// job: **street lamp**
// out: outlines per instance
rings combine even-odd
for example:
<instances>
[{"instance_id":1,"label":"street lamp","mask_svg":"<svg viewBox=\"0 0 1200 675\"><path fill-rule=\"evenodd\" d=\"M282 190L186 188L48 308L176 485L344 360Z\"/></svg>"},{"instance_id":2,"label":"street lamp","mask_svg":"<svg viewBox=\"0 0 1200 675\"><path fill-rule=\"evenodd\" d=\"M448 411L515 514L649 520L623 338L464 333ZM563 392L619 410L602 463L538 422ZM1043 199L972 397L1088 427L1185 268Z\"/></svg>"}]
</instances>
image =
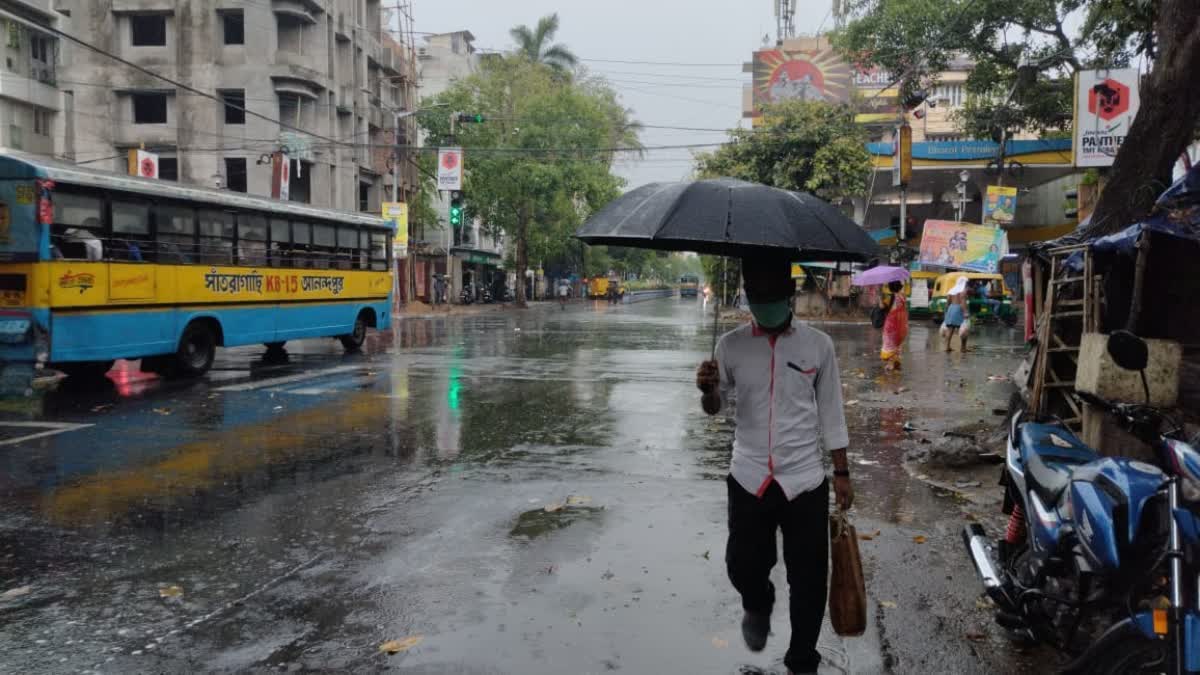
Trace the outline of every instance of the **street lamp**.
<instances>
[{"instance_id":1,"label":"street lamp","mask_svg":"<svg viewBox=\"0 0 1200 675\"><path fill-rule=\"evenodd\" d=\"M956 187L958 195L958 202L956 219L960 222L963 220L965 213L965 207L967 196L967 192L968 182L970 178L970 173L965 169L959 172L959 182Z\"/></svg>"}]
</instances>

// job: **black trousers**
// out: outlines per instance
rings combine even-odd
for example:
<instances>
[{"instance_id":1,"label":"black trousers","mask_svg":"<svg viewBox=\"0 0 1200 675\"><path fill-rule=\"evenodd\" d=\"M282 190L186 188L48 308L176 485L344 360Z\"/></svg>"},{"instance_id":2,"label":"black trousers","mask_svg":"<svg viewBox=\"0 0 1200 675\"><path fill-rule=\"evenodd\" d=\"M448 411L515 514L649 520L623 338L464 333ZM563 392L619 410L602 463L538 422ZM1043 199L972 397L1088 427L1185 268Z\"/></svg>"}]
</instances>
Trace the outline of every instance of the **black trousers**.
<instances>
[{"instance_id":1,"label":"black trousers","mask_svg":"<svg viewBox=\"0 0 1200 675\"><path fill-rule=\"evenodd\" d=\"M784 664L795 673L814 672L822 659L816 648L826 607L829 546L828 529L828 481L788 501L781 487L773 481L760 499L746 490L730 475L727 480L729 498L729 535L726 554L727 571L732 584L741 595L744 609L756 613L771 613L775 599L775 589L768 576L777 561L776 529L782 530L784 558L789 589L789 606L792 631Z\"/></svg>"}]
</instances>

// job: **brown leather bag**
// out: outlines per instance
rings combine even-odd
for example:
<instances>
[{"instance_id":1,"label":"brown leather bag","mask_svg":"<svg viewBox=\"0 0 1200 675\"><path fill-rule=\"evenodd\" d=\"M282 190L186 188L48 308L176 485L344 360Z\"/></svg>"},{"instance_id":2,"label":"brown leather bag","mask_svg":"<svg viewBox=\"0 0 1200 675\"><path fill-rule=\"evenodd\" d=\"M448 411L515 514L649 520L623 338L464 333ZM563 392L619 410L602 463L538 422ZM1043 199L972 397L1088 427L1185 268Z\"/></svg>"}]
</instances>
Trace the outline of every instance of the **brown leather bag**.
<instances>
[{"instance_id":1,"label":"brown leather bag","mask_svg":"<svg viewBox=\"0 0 1200 675\"><path fill-rule=\"evenodd\" d=\"M866 630L866 593L856 530L849 522L845 512L839 509L829 516L830 523L831 575L828 604L831 624L837 634L846 637L861 636Z\"/></svg>"}]
</instances>

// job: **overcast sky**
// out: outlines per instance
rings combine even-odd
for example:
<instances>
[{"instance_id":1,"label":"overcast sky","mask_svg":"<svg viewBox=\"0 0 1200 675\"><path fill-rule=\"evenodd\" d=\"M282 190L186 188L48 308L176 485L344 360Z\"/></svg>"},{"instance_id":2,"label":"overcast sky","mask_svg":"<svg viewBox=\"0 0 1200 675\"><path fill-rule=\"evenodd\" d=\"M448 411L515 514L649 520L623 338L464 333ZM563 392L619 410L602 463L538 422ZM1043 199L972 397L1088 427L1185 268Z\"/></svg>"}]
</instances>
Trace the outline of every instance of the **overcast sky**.
<instances>
[{"instance_id":1,"label":"overcast sky","mask_svg":"<svg viewBox=\"0 0 1200 675\"><path fill-rule=\"evenodd\" d=\"M503 50L513 47L508 29L521 23L533 27L541 16L557 11L561 26L556 40L569 46L591 71L605 76L620 93L627 107L634 109L636 119L647 125L724 129L741 124L741 87L750 80L740 67L762 43L765 34L774 42L775 26L772 0L606 0L600 3L595 0L414 0L414 31L438 33L467 29L475 35L477 48ZM623 161L617 168L633 188L649 181L685 179L692 167L690 149L647 151L645 159ZM723 133L646 128L641 138L646 146L718 143L726 138ZM796 32L811 34L831 27L830 0L802 0L796 15ZM662 64L720 64L699 66L669 65ZM610 63L615 60L655 63Z\"/></svg>"}]
</instances>

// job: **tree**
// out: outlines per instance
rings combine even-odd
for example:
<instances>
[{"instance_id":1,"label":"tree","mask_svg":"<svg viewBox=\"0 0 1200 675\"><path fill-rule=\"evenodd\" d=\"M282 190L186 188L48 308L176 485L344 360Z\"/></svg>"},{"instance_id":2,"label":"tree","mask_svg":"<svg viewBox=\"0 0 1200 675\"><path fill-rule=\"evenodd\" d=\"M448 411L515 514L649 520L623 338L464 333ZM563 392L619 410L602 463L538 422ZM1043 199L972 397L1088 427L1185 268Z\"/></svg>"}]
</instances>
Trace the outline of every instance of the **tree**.
<instances>
[{"instance_id":1,"label":"tree","mask_svg":"<svg viewBox=\"0 0 1200 675\"><path fill-rule=\"evenodd\" d=\"M523 24L510 29L510 35L516 43L516 53L524 56L532 62L546 65L559 72L567 72L577 64L578 58L564 44L551 44L559 27L559 20L556 12L539 19L536 27L531 29Z\"/></svg>"},{"instance_id":2,"label":"tree","mask_svg":"<svg viewBox=\"0 0 1200 675\"><path fill-rule=\"evenodd\" d=\"M865 148L867 137L863 128L854 121L854 109L849 105L796 101L787 101L766 107L763 113L763 124L754 130L740 129L730 130L730 142L714 151L697 155L698 175L705 178L725 176L747 180L790 190L810 192L837 204L850 197L866 194L872 166L870 157Z\"/></svg>"},{"instance_id":3,"label":"tree","mask_svg":"<svg viewBox=\"0 0 1200 675\"><path fill-rule=\"evenodd\" d=\"M1074 74L1083 68L1127 66L1139 54L1151 60L1153 68L1142 84L1140 110L1110 170L1110 179L1091 220L1095 234L1116 230L1144 215L1163 184L1168 181L1172 165L1194 134L1200 114L1200 92L1192 82L1200 70L1200 3L1187 0L857 0L849 7L855 18L834 36L834 43L854 62L882 67L900 79L902 97L931 88L951 62L965 57L974 64L967 82L968 101L958 118L963 131L977 138L994 138L1019 130L1053 132L1071 129ZM1067 35L1066 18L1081 11L1084 21L1077 35Z\"/></svg>"},{"instance_id":4,"label":"tree","mask_svg":"<svg viewBox=\"0 0 1200 675\"><path fill-rule=\"evenodd\" d=\"M487 113L487 123L461 126L455 142L464 147L465 199L468 216L505 232L513 248L511 262L516 271L517 303L524 303L525 272L530 261L543 262L557 258L579 259L572 235L585 217L617 196L622 180L610 172L610 144L616 122L612 110L614 96L598 96L594 84L584 87L568 78L557 77L552 69L519 56L508 56L484 61L480 72L456 83L427 105L444 105L452 110L475 110ZM429 135L429 146L449 144L448 121L431 115L421 121Z\"/></svg>"}]
</instances>

